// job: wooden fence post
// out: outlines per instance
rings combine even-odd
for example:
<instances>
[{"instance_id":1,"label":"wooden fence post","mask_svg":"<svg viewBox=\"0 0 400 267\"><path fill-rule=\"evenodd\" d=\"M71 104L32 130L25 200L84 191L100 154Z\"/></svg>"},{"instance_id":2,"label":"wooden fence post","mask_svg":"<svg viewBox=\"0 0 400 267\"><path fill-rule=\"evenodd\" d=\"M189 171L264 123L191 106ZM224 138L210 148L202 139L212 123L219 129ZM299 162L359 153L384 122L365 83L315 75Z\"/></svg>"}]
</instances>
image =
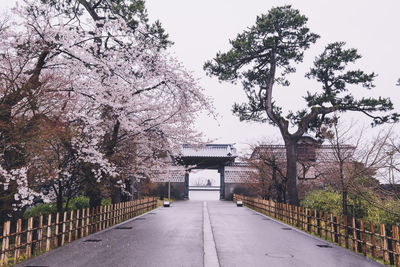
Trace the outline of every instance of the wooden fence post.
<instances>
[{"instance_id":1,"label":"wooden fence post","mask_svg":"<svg viewBox=\"0 0 400 267\"><path fill-rule=\"evenodd\" d=\"M60 215L58 211L56 214L55 230L54 239L55 241L54 246L57 247L59 246L58 242L59 238L59 217Z\"/></svg>"},{"instance_id":2,"label":"wooden fence post","mask_svg":"<svg viewBox=\"0 0 400 267\"><path fill-rule=\"evenodd\" d=\"M77 240L78 239L79 229L80 212L79 208L76 212L75 225L75 236L74 240Z\"/></svg>"},{"instance_id":3,"label":"wooden fence post","mask_svg":"<svg viewBox=\"0 0 400 267\"><path fill-rule=\"evenodd\" d=\"M99 209L99 230L100 232L103 228L103 212L104 214L103 210L103 206L100 206Z\"/></svg>"},{"instance_id":4,"label":"wooden fence post","mask_svg":"<svg viewBox=\"0 0 400 267\"><path fill-rule=\"evenodd\" d=\"M86 210L86 223L84 224L86 224L85 228L86 226L86 231L85 236L88 236L89 235L90 219L90 210L88 207Z\"/></svg>"},{"instance_id":5,"label":"wooden fence post","mask_svg":"<svg viewBox=\"0 0 400 267\"><path fill-rule=\"evenodd\" d=\"M51 246L52 230L51 232L52 224L52 214L49 214L48 217L47 223L47 227L46 244L46 252L50 251Z\"/></svg>"},{"instance_id":6,"label":"wooden fence post","mask_svg":"<svg viewBox=\"0 0 400 267\"><path fill-rule=\"evenodd\" d=\"M396 266L400 266L400 257L399 252L400 254L399 237L399 230L398 226L394 225L392 227L393 245L392 245L395 257L395 262Z\"/></svg>"},{"instance_id":7,"label":"wooden fence post","mask_svg":"<svg viewBox=\"0 0 400 267\"><path fill-rule=\"evenodd\" d=\"M64 211L62 225L61 243L61 246L63 246L65 242L66 225L67 217L67 211Z\"/></svg>"},{"instance_id":8,"label":"wooden fence post","mask_svg":"<svg viewBox=\"0 0 400 267\"><path fill-rule=\"evenodd\" d=\"M330 225L331 241L334 242L335 242L334 227L334 225L333 214L330 214Z\"/></svg>"},{"instance_id":9,"label":"wooden fence post","mask_svg":"<svg viewBox=\"0 0 400 267\"><path fill-rule=\"evenodd\" d=\"M37 231L38 241L38 251L40 252L42 250L43 244L43 215L40 215L39 219L39 223Z\"/></svg>"},{"instance_id":10,"label":"wooden fence post","mask_svg":"<svg viewBox=\"0 0 400 267\"><path fill-rule=\"evenodd\" d=\"M123 222L124 220L125 213L124 206L125 208L125 204L126 203L122 202L120 204L121 213L119 214L121 214L120 218L120 222Z\"/></svg>"},{"instance_id":11,"label":"wooden fence post","mask_svg":"<svg viewBox=\"0 0 400 267\"><path fill-rule=\"evenodd\" d=\"M3 233L2 248L2 252L1 256L0 263L1 266L9 264L8 263L8 254L9 244L10 226L11 221L8 221L4 223Z\"/></svg>"},{"instance_id":12,"label":"wooden fence post","mask_svg":"<svg viewBox=\"0 0 400 267\"><path fill-rule=\"evenodd\" d=\"M375 258L377 257L377 253L376 244L375 233L374 224L371 220L370 222L370 226L371 238L371 245L372 257Z\"/></svg>"},{"instance_id":13,"label":"wooden fence post","mask_svg":"<svg viewBox=\"0 0 400 267\"><path fill-rule=\"evenodd\" d=\"M115 225L116 219L116 206L117 204L116 203L111 205L113 206L112 210L112 224L110 225Z\"/></svg>"},{"instance_id":14,"label":"wooden fence post","mask_svg":"<svg viewBox=\"0 0 400 267\"><path fill-rule=\"evenodd\" d=\"M73 209L70 213L69 226L68 241L68 243L71 243L72 241L73 230L74 222L73 224L74 220L74 211Z\"/></svg>"},{"instance_id":15,"label":"wooden fence post","mask_svg":"<svg viewBox=\"0 0 400 267\"><path fill-rule=\"evenodd\" d=\"M116 216L117 208L117 204L115 204L117 203L113 204L112 215L112 225L115 225L116 223Z\"/></svg>"},{"instance_id":16,"label":"wooden fence post","mask_svg":"<svg viewBox=\"0 0 400 267\"><path fill-rule=\"evenodd\" d=\"M106 217L105 217L106 219L105 224L105 228L108 228L110 225L110 216L111 218L110 214L111 210L111 205L107 205L106 208L107 206L106 213Z\"/></svg>"},{"instance_id":17,"label":"wooden fence post","mask_svg":"<svg viewBox=\"0 0 400 267\"><path fill-rule=\"evenodd\" d=\"M305 220L305 226L304 228L306 232L311 232L310 229L311 231L310 219L311 215L310 217L310 210L308 208L304 208L306 209L303 209L303 212Z\"/></svg>"},{"instance_id":18,"label":"wooden fence post","mask_svg":"<svg viewBox=\"0 0 400 267\"><path fill-rule=\"evenodd\" d=\"M122 222L123 220L123 204L121 201L119 204L119 216L118 223Z\"/></svg>"},{"instance_id":19,"label":"wooden fence post","mask_svg":"<svg viewBox=\"0 0 400 267\"><path fill-rule=\"evenodd\" d=\"M282 205L282 212L283 218L283 222L286 222L287 224L287 205L284 203L280 204Z\"/></svg>"},{"instance_id":20,"label":"wooden fence post","mask_svg":"<svg viewBox=\"0 0 400 267\"><path fill-rule=\"evenodd\" d=\"M360 227L361 237L362 247L362 251L364 255L365 257L366 255L367 250L366 245L366 239L365 232L364 221L362 220L360 220Z\"/></svg>"},{"instance_id":21,"label":"wooden fence post","mask_svg":"<svg viewBox=\"0 0 400 267\"><path fill-rule=\"evenodd\" d=\"M345 246L348 250L349 247L348 242L349 241L348 238L348 220L347 215L344 215L344 219L343 217L344 223L344 229L345 231L344 236L345 242Z\"/></svg>"},{"instance_id":22,"label":"wooden fence post","mask_svg":"<svg viewBox=\"0 0 400 267\"><path fill-rule=\"evenodd\" d=\"M135 212L134 216L136 217L138 214L138 200L134 200L134 210Z\"/></svg>"},{"instance_id":23,"label":"wooden fence post","mask_svg":"<svg viewBox=\"0 0 400 267\"><path fill-rule=\"evenodd\" d=\"M118 204L118 211L119 209L118 214L118 223L120 223L122 221L123 217L123 203L121 202L119 203Z\"/></svg>"},{"instance_id":24,"label":"wooden fence post","mask_svg":"<svg viewBox=\"0 0 400 267\"><path fill-rule=\"evenodd\" d=\"M300 228L303 229L304 229L304 223L303 212L303 208L301 207L299 207L299 212Z\"/></svg>"},{"instance_id":25,"label":"wooden fence post","mask_svg":"<svg viewBox=\"0 0 400 267\"><path fill-rule=\"evenodd\" d=\"M111 217L112 205L110 205L112 204L108 205L107 212L107 218L106 225L107 229L109 227L111 223L110 224Z\"/></svg>"},{"instance_id":26,"label":"wooden fence post","mask_svg":"<svg viewBox=\"0 0 400 267\"><path fill-rule=\"evenodd\" d=\"M116 205L115 208L115 223L113 224L118 224L119 220L119 203L114 204Z\"/></svg>"},{"instance_id":27,"label":"wooden fence post","mask_svg":"<svg viewBox=\"0 0 400 267\"><path fill-rule=\"evenodd\" d=\"M103 208L103 219L102 228L105 229L109 226L107 226L108 218L108 205L105 205Z\"/></svg>"},{"instance_id":28,"label":"wooden fence post","mask_svg":"<svg viewBox=\"0 0 400 267\"><path fill-rule=\"evenodd\" d=\"M282 203L278 203L279 218L282 222L284 220L283 205Z\"/></svg>"},{"instance_id":29,"label":"wooden fence post","mask_svg":"<svg viewBox=\"0 0 400 267\"><path fill-rule=\"evenodd\" d=\"M26 245L26 259L29 259L31 257L32 251L32 237L33 221L33 217L30 217L28 220L27 236Z\"/></svg>"},{"instance_id":30,"label":"wooden fence post","mask_svg":"<svg viewBox=\"0 0 400 267\"><path fill-rule=\"evenodd\" d=\"M15 244L14 259L14 263L18 263L17 262L20 256L20 252L21 238L22 224L22 220L18 218L16 228Z\"/></svg>"},{"instance_id":31,"label":"wooden fence post","mask_svg":"<svg viewBox=\"0 0 400 267\"><path fill-rule=\"evenodd\" d=\"M85 222L86 218L85 217L86 213L84 212L86 211L83 207L82 211L81 222L81 230L80 228L81 232L80 231L81 235L81 237L82 239L85 235Z\"/></svg>"},{"instance_id":32,"label":"wooden fence post","mask_svg":"<svg viewBox=\"0 0 400 267\"><path fill-rule=\"evenodd\" d=\"M382 245L384 257L384 262L387 263L389 262L388 247L386 233L385 225L383 224L381 224L380 227L380 232L382 240Z\"/></svg>"},{"instance_id":33,"label":"wooden fence post","mask_svg":"<svg viewBox=\"0 0 400 267\"><path fill-rule=\"evenodd\" d=\"M129 210L129 218L133 218L135 215L135 207L134 209L135 202L133 199L131 202L130 200L129 207L130 207Z\"/></svg>"},{"instance_id":34,"label":"wooden fence post","mask_svg":"<svg viewBox=\"0 0 400 267\"><path fill-rule=\"evenodd\" d=\"M321 209L318 213L318 222L317 220L318 234L321 238L322 236L322 231L321 220L322 216L322 212Z\"/></svg>"},{"instance_id":35,"label":"wooden fence post","mask_svg":"<svg viewBox=\"0 0 400 267\"><path fill-rule=\"evenodd\" d=\"M388 245L387 249L388 251L389 263L390 265L394 265L395 264L394 253L394 239L393 227L391 228L386 229L387 241Z\"/></svg>"},{"instance_id":36,"label":"wooden fence post","mask_svg":"<svg viewBox=\"0 0 400 267\"><path fill-rule=\"evenodd\" d=\"M316 209L314 209L313 223L314 227L314 234L317 235L318 235L318 218Z\"/></svg>"}]
</instances>

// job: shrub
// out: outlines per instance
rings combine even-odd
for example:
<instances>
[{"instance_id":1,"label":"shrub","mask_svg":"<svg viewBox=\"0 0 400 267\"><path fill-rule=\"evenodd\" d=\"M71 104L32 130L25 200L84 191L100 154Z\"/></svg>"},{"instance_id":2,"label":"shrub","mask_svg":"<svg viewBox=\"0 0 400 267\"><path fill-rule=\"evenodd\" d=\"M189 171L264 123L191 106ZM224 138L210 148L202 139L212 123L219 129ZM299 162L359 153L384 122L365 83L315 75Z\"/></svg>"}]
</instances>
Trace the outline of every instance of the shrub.
<instances>
[{"instance_id":1,"label":"shrub","mask_svg":"<svg viewBox=\"0 0 400 267\"><path fill-rule=\"evenodd\" d=\"M338 215L342 213L341 205L342 197L340 193L328 190L314 190L307 194L301 201L301 206L313 209L324 211Z\"/></svg>"},{"instance_id":2,"label":"shrub","mask_svg":"<svg viewBox=\"0 0 400 267\"><path fill-rule=\"evenodd\" d=\"M87 208L89 208L89 198L84 196L79 196L70 200L69 207L68 206L68 211L80 209ZM64 206L65 208L65 203Z\"/></svg>"},{"instance_id":3,"label":"shrub","mask_svg":"<svg viewBox=\"0 0 400 267\"><path fill-rule=\"evenodd\" d=\"M28 208L24 213L23 217L26 219L30 217L37 217L41 215L47 216L45 215L56 213L56 205L52 203L42 203L32 207Z\"/></svg>"},{"instance_id":4,"label":"shrub","mask_svg":"<svg viewBox=\"0 0 400 267\"><path fill-rule=\"evenodd\" d=\"M371 221L375 223L382 223L388 225L398 224L400 221L399 215L400 211L399 207L400 200L396 201L389 198L382 200L376 196L373 192L364 192L363 198L349 193L348 204L349 204L348 211L349 216L354 216L358 219L362 219L365 221ZM330 190L315 190L307 194L301 201L301 206L328 212L337 215L343 215L342 208L342 197L341 193ZM392 213L386 211L384 210L393 211Z\"/></svg>"},{"instance_id":5,"label":"shrub","mask_svg":"<svg viewBox=\"0 0 400 267\"><path fill-rule=\"evenodd\" d=\"M103 206L107 206L112 204L112 202L110 198L105 198L107 199L103 199L101 202L102 207Z\"/></svg>"},{"instance_id":6,"label":"shrub","mask_svg":"<svg viewBox=\"0 0 400 267\"><path fill-rule=\"evenodd\" d=\"M31 207L27 209L24 213L23 218L35 217L39 217L41 215L47 216L49 214L54 214L57 212L57 208L55 203L41 203ZM78 196L78 197L71 199L68 206L68 211L85 208L89 208L89 198L84 196ZM66 204L64 201L63 206L64 210L66 205Z\"/></svg>"}]
</instances>

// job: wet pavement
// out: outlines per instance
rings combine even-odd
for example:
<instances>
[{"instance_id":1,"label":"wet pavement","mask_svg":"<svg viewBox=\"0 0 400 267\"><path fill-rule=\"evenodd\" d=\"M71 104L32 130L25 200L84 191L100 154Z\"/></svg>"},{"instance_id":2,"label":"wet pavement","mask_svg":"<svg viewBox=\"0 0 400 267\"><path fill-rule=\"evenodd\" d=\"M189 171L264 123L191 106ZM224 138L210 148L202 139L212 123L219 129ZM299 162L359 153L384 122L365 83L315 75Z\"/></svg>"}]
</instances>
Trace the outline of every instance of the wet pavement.
<instances>
[{"instance_id":1,"label":"wet pavement","mask_svg":"<svg viewBox=\"0 0 400 267\"><path fill-rule=\"evenodd\" d=\"M384 266L343 248L333 245L327 248L317 246L329 244L327 242L287 226L249 209L244 207L237 207L234 203L226 201L210 201L191 200L174 202L170 208L159 208L123 224L123 229L110 228L39 256L18 266L159 266L221 266L225 267L241 266L325 266ZM88 239L95 242L84 242Z\"/></svg>"}]
</instances>

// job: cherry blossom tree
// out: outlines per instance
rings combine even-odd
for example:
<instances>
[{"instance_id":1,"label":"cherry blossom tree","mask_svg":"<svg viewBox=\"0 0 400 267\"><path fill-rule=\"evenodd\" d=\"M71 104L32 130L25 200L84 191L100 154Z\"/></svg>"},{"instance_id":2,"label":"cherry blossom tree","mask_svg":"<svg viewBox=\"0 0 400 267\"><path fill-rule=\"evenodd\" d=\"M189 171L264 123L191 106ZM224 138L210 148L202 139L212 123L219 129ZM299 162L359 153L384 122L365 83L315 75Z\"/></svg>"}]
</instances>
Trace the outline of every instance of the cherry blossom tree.
<instances>
[{"instance_id":1,"label":"cherry blossom tree","mask_svg":"<svg viewBox=\"0 0 400 267\"><path fill-rule=\"evenodd\" d=\"M149 24L141 1L135 1L128 5L123 1L99 1L95 3L88 1L41 1L25 0L24 4L14 9L18 22L11 22L12 27L3 27L0 34L1 67L2 99L0 106L1 141L4 147L9 146L12 135L8 128L16 119L24 122L39 115L44 119L65 125L65 130L73 133L61 142L63 148L58 163L68 162L72 164L58 164L51 175L47 175L47 182L54 181L47 196L55 196L60 193L60 181L64 182L76 175L91 183L109 180L113 185L122 183L127 173L134 173L133 177L147 177L163 166L163 157L177 152L181 143L192 141L200 137L193 129L192 124L197 112L205 109L211 111L210 101L204 95L197 82L181 63L167 53L166 47L170 44L159 23ZM3 149L1 166L3 186L11 179L17 180L18 188L24 189L30 200L22 205L33 204L31 192L36 184L44 181L33 177L30 184L23 176L33 168L32 164L43 167L46 160L40 156L28 158L26 151L13 147ZM13 158L13 164L9 164L8 155L12 152L22 154ZM22 143L17 139L16 145ZM22 112L22 107L28 107ZM93 185L86 188L93 189ZM91 204L98 203L98 199Z\"/></svg>"}]
</instances>

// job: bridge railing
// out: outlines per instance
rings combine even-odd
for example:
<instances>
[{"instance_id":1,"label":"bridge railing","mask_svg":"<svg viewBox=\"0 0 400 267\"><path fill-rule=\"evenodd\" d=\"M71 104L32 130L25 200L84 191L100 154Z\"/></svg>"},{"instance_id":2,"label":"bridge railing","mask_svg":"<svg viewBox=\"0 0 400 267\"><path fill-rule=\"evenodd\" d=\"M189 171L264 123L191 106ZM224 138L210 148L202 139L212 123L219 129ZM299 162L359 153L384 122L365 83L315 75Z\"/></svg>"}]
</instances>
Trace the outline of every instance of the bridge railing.
<instances>
[{"instance_id":1,"label":"bridge railing","mask_svg":"<svg viewBox=\"0 0 400 267\"><path fill-rule=\"evenodd\" d=\"M399 228L396 224L391 227L386 227L385 224L379 224L372 222L365 222L352 217L334 215L330 213L314 210L307 208L266 200L234 194L234 201L242 200L244 205L266 215L277 219L285 223L334 243L358 253L371 256L376 259L382 260L386 264L400 266L400 251Z\"/></svg>"},{"instance_id":2,"label":"bridge railing","mask_svg":"<svg viewBox=\"0 0 400 267\"><path fill-rule=\"evenodd\" d=\"M14 222L8 221L4 223L3 232L0 238L1 249L0 266L9 266L28 259L32 257L48 251L107 228L119 223L127 220L153 209L157 206L157 198L153 197L147 197L142 199L103 206L96 207L91 210L89 208L70 211L66 211L62 214L50 214L47 216L31 217L27 219L19 219ZM95 242L100 241L95 239L88 239L84 242Z\"/></svg>"}]
</instances>

